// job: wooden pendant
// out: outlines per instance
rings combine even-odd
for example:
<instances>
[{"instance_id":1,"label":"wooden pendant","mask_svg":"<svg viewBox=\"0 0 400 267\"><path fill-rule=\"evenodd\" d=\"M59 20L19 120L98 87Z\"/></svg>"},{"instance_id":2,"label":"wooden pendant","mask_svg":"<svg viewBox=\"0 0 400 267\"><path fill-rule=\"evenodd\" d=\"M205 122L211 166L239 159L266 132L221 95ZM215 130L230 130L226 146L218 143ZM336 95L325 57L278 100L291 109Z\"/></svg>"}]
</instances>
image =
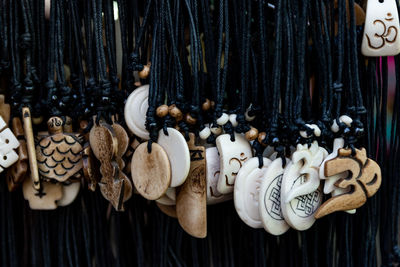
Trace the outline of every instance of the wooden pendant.
<instances>
[{"instance_id":1,"label":"wooden pendant","mask_svg":"<svg viewBox=\"0 0 400 267\"><path fill-rule=\"evenodd\" d=\"M282 178L281 191L281 209L286 222L293 228L297 230L302 231L310 228L315 221L314 214L322 202L322 194L320 186L320 181L318 173L319 166L327 155L326 150L318 146L316 141L312 143L310 148L306 145L298 145L296 150L292 156L292 162L286 169Z\"/></svg>"},{"instance_id":2,"label":"wooden pendant","mask_svg":"<svg viewBox=\"0 0 400 267\"><path fill-rule=\"evenodd\" d=\"M69 205L75 200L79 193L81 185L80 180L71 180L73 181L69 181L69 183L62 183L62 197L57 203L58 206L67 206Z\"/></svg>"},{"instance_id":3,"label":"wooden pendant","mask_svg":"<svg viewBox=\"0 0 400 267\"><path fill-rule=\"evenodd\" d=\"M394 56L400 53L400 38L398 37L399 33L399 18L397 8L396 0L386 0L382 1L374 0L367 0L366 18L361 49L363 55L372 57L389 56Z\"/></svg>"},{"instance_id":4,"label":"wooden pendant","mask_svg":"<svg viewBox=\"0 0 400 267\"><path fill-rule=\"evenodd\" d=\"M119 167L115 159L118 149L118 140L112 127L104 122L100 122L99 125L95 124L92 128L89 135L90 145L95 156L99 160L101 165L100 167L101 179L99 183L100 190L104 198L106 198L118 212L124 210L123 203L125 188L125 181L120 179L118 173L119 171Z\"/></svg>"},{"instance_id":5,"label":"wooden pendant","mask_svg":"<svg viewBox=\"0 0 400 267\"><path fill-rule=\"evenodd\" d=\"M242 166L242 164L252 157L252 150L250 144L243 136L239 134L235 134L235 140L233 143L231 140L231 136L228 134L224 134L217 137L216 142L217 147L220 155L220 173L217 188L219 192L223 194L227 194L233 192L235 179L238 172Z\"/></svg>"},{"instance_id":6,"label":"wooden pendant","mask_svg":"<svg viewBox=\"0 0 400 267\"><path fill-rule=\"evenodd\" d=\"M24 180L26 176L28 169L28 155L26 143L24 136L24 131L22 125L21 119L18 117L14 117L12 121L12 130L15 135L19 141L20 145L17 150L18 157L18 161L7 170L7 176L6 174L7 179L8 189L10 192L15 190Z\"/></svg>"},{"instance_id":7,"label":"wooden pendant","mask_svg":"<svg viewBox=\"0 0 400 267\"><path fill-rule=\"evenodd\" d=\"M175 206L176 204L176 188L170 187L169 187L164 195L160 198L155 201L163 205L167 205L171 206L171 205Z\"/></svg>"},{"instance_id":8,"label":"wooden pendant","mask_svg":"<svg viewBox=\"0 0 400 267\"><path fill-rule=\"evenodd\" d=\"M166 192L171 182L171 169L167 154L161 146L156 143L151 143L151 153L148 153L148 148L147 150L148 143L146 142L139 145L134 152L131 163L131 173L133 182L138 192L145 198L151 200L156 200L163 196Z\"/></svg>"},{"instance_id":9,"label":"wooden pendant","mask_svg":"<svg viewBox=\"0 0 400 267\"><path fill-rule=\"evenodd\" d=\"M132 184L130 180L124 172L125 165L125 161L123 160L123 156L124 156L128 148L129 144L129 137L125 129L119 124L115 122L113 122L112 127L116 135L116 137L118 141L118 149L116 155L116 161L118 165L119 169L118 176L119 179L124 180L124 196L123 200L124 202L130 199L132 195L133 189L133 188Z\"/></svg>"},{"instance_id":10,"label":"wooden pendant","mask_svg":"<svg viewBox=\"0 0 400 267\"><path fill-rule=\"evenodd\" d=\"M195 146L195 136L191 132L190 139L187 143L190 151L190 168L188 176L185 182L180 189L177 196L176 207L177 218L182 228L189 234L198 238L204 238L207 234L207 213L206 206L207 208L206 187L206 169L205 148L202 146Z\"/></svg>"},{"instance_id":11,"label":"wooden pendant","mask_svg":"<svg viewBox=\"0 0 400 267\"><path fill-rule=\"evenodd\" d=\"M36 154L40 175L47 179L53 179L59 182L63 182L74 176L78 175L78 173L82 168L83 165L82 160L82 151L83 149L81 145L82 140L72 133L63 133L63 120L59 117L52 117L47 122L49 133L49 135L44 137L39 137L36 148ZM72 131L69 126L66 127L67 131Z\"/></svg>"},{"instance_id":12,"label":"wooden pendant","mask_svg":"<svg viewBox=\"0 0 400 267\"><path fill-rule=\"evenodd\" d=\"M23 122L25 138L27 144L27 148L29 163L31 179L33 180L33 186L36 190L40 190L40 181L37 160L36 155L36 151L33 132L31 115L30 111L28 107L23 107L22 110Z\"/></svg>"},{"instance_id":13,"label":"wooden pendant","mask_svg":"<svg viewBox=\"0 0 400 267\"><path fill-rule=\"evenodd\" d=\"M62 187L61 183L54 183L43 181L41 183L40 189L36 190L34 187L34 181L31 179L25 179L23 186L23 194L25 199L28 200L30 208L33 210L53 210L57 208L57 201L61 199L63 195Z\"/></svg>"},{"instance_id":14,"label":"wooden pendant","mask_svg":"<svg viewBox=\"0 0 400 267\"><path fill-rule=\"evenodd\" d=\"M98 177L100 177L99 168L92 151L90 146L89 143L85 143L83 149L82 155L83 163L83 171L85 179L88 185L88 189L94 192L96 188L98 181Z\"/></svg>"},{"instance_id":15,"label":"wooden pendant","mask_svg":"<svg viewBox=\"0 0 400 267\"><path fill-rule=\"evenodd\" d=\"M263 158L263 167L259 169L259 160L256 156L246 161L240 169L236 177L234 189L234 202L235 208L240 218L249 226L253 228L262 228L262 224L261 217L259 211L259 191L266 172L272 161L267 158Z\"/></svg>"},{"instance_id":16,"label":"wooden pendant","mask_svg":"<svg viewBox=\"0 0 400 267\"><path fill-rule=\"evenodd\" d=\"M177 218L176 207L175 205L164 205L160 203L157 202L157 205L160 210L165 214L173 218Z\"/></svg>"},{"instance_id":17,"label":"wooden pendant","mask_svg":"<svg viewBox=\"0 0 400 267\"><path fill-rule=\"evenodd\" d=\"M337 157L326 162L325 165L325 176L330 176L347 171L349 172L349 176L346 178L342 178L335 183L337 187L345 189L351 186L352 190L346 193L332 197L322 204L315 214L316 219L337 211L342 211L354 209L361 207L366 201L368 197L372 197L378 190L381 184L382 179L381 174L381 170L378 164L374 161L368 158L367 159L366 151L363 147L361 150L357 149L354 156L351 155L351 149L344 149L340 149Z\"/></svg>"}]
</instances>

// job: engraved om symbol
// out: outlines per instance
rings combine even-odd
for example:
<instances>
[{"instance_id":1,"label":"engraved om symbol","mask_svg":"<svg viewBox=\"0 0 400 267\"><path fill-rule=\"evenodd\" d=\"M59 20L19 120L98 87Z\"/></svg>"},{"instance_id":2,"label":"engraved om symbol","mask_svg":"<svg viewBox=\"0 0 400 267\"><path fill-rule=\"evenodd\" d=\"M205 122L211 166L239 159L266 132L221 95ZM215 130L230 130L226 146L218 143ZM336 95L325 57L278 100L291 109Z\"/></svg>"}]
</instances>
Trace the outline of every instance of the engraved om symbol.
<instances>
[{"instance_id":1,"label":"engraved om symbol","mask_svg":"<svg viewBox=\"0 0 400 267\"><path fill-rule=\"evenodd\" d=\"M370 38L367 33L366 36L368 42L368 46L373 49L379 49L385 46L386 42L390 44L395 42L397 37L398 31L396 27L392 25L392 26L387 27L385 23L381 20L378 19L373 22L374 25L379 24L383 25L383 29L382 33L376 33L375 32L374 37L378 38L381 40L380 45L374 46L371 42ZM384 20L390 21L393 20L390 13L388 13L389 18ZM394 34L391 33L394 32Z\"/></svg>"}]
</instances>

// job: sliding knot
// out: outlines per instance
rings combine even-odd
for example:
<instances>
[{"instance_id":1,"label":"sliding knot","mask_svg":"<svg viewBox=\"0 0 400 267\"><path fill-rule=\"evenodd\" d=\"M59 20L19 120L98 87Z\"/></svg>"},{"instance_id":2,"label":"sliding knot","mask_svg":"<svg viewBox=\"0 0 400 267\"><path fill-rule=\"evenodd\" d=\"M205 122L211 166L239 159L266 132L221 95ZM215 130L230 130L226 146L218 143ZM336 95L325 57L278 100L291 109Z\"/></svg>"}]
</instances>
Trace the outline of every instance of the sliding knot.
<instances>
[{"instance_id":1,"label":"sliding knot","mask_svg":"<svg viewBox=\"0 0 400 267\"><path fill-rule=\"evenodd\" d=\"M339 82L334 82L332 87L333 87L334 92L337 93L341 93L343 89L343 84Z\"/></svg>"},{"instance_id":2,"label":"sliding knot","mask_svg":"<svg viewBox=\"0 0 400 267\"><path fill-rule=\"evenodd\" d=\"M19 47L22 49L26 50L31 48L32 46L32 37L30 33L25 33L20 35L19 43Z\"/></svg>"}]
</instances>

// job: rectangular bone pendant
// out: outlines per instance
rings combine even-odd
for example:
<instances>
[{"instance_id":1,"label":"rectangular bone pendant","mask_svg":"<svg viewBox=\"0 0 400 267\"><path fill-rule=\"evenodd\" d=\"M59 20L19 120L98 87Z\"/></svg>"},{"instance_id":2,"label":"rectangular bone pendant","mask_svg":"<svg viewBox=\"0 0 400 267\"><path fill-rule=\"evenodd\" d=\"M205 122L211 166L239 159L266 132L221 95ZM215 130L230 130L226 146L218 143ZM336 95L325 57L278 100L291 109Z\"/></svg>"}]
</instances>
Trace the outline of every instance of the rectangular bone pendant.
<instances>
[{"instance_id":1,"label":"rectangular bone pendant","mask_svg":"<svg viewBox=\"0 0 400 267\"><path fill-rule=\"evenodd\" d=\"M363 55L372 57L389 56L394 56L400 53L400 41L398 37L399 25L399 19L396 2L395 0L386 0L382 1L376 0L368 0L367 5L366 17L361 50Z\"/></svg>"}]
</instances>

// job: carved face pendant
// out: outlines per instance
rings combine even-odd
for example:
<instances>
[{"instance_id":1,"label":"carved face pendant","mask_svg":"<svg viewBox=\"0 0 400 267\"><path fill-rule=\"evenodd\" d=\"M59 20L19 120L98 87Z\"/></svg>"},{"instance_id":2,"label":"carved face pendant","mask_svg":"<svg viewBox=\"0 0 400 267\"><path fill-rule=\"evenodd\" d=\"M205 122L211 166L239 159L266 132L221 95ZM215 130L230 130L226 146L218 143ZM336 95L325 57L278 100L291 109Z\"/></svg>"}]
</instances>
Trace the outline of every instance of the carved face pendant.
<instances>
[{"instance_id":1,"label":"carved face pendant","mask_svg":"<svg viewBox=\"0 0 400 267\"><path fill-rule=\"evenodd\" d=\"M125 121L128 127L132 132L134 134L144 140L149 140L149 134L145 127L146 119L146 115L148 108L148 101L149 85L144 85L134 90L129 96L127 100L125 105L124 112Z\"/></svg>"},{"instance_id":2,"label":"carved face pendant","mask_svg":"<svg viewBox=\"0 0 400 267\"><path fill-rule=\"evenodd\" d=\"M382 1L374 0L368 0L367 4L365 25L361 51L363 55L376 57L383 56L394 56L400 53L400 40L398 35L399 33L399 18L397 8L396 0L386 0Z\"/></svg>"},{"instance_id":3,"label":"carved face pendant","mask_svg":"<svg viewBox=\"0 0 400 267\"><path fill-rule=\"evenodd\" d=\"M219 136L216 140L216 144L220 155L220 174L217 187L218 191L223 194L227 194L233 191L235 179L238 173L244 162L245 162L252 157L252 152L250 144L245 138L245 137L239 134L235 134L235 140L233 143L230 139L230 134L224 134Z\"/></svg>"},{"instance_id":4,"label":"carved face pendant","mask_svg":"<svg viewBox=\"0 0 400 267\"><path fill-rule=\"evenodd\" d=\"M63 132L63 122L61 118L57 117L53 117L48 120L48 125L49 135L44 137L39 137L36 147L36 154L40 176L46 179L52 179L60 182L64 182L71 177L78 174L78 173L82 168L82 147L80 143L81 141L75 134Z\"/></svg>"},{"instance_id":5,"label":"carved face pendant","mask_svg":"<svg viewBox=\"0 0 400 267\"><path fill-rule=\"evenodd\" d=\"M266 172L271 162L268 158L263 158L263 167L259 169L259 160L257 157L253 157L245 162L242 167L239 171L236 177L234 188L234 200L235 208L240 218L248 225L253 228L262 228L262 224L260 215L259 210L259 191Z\"/></svg>"},{"instance_id":6,"label":"carved face pendant","mask_svg":"<svg viewBox=\"0 0 400 267\"><path fill-rule=\"evenodd\" d=\"M271 163L266 172L262 181L259 196L259 211L264 229L269 233L275 235L280 235L286 232L290 228L284 219L281 208L281 188L282 178L286 167L290 165L290 160L286 158L286 165L284 169L282 166L282 158L277 158Z\"/></svg>"},{"instance_id":7,"label":"carved face pendant","mask_svg":"<svg viewBox=\"0 0 400 267\"><path fill-rule=\"evenodd\" d=\"M332 176L346 171L349 173L348 177L339 179L334 185L343 189L345 189L351 186L352 190L340 195L335 196L324 202L315 214L316 219L337 211L342 211L354 209L361 207L366 202L367 198L373 196L378 190L381 184L381 170L378 164L374 161L368 158L367 159L366 151L363 147L360 151L358 148L354 156L351 155L351 149L345 149L339 149L338 156L330 160L325 163L325 176Z\"/></svg>"},{"instance_id":8,"label":"carved face pendant","mask_svg":"<svg viewBox=\"0 0 400 267\"><path fill-rule=\"evenodd\" d=\"M206 161L207 169L206 173L207 179L207 205L210 205L220 203L232 199L232 194L222 194L218 191L217 186L220 173L220 159L218 151L216 147L211 147L206 149Z\"/></svg>"},{"instance_id":9,"label":"carved face pendant","mask_svg":"<svg viewBox=\"0 0 400 267\"><path fill-rule=\"evenodd\" d=\"M298 145L296 150L292 156L292 162L290 166L288 166L283 175L281 189L281 206L283 215L287 223L293 228L301 231L310 228L315 221L314 214L317 209L320 205L322 201L322 193L320 189L320 181L318 171L319 166L327 155L326 150L318 146L318 142L314 141L309 149L306 145Z\"/></svg>"}]
</instances>

